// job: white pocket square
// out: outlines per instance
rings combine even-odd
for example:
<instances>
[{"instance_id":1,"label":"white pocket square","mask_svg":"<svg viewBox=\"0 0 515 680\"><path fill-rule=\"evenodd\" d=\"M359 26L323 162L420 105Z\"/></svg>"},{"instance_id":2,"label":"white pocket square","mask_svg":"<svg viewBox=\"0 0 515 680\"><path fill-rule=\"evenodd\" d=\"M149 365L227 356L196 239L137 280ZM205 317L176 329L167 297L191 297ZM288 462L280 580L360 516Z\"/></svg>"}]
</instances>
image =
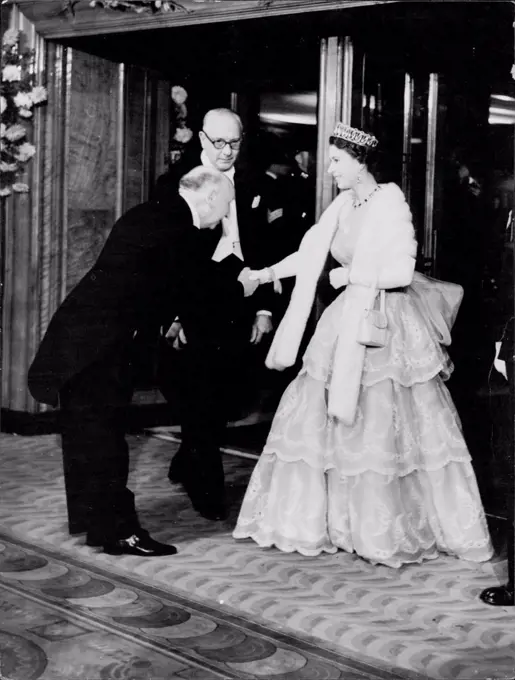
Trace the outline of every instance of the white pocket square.
<instances>
[{"instance_id":1,"label":"white pocket square","mask_svg":"<svg viewBox=\"0 0 515 680\"><path fill-rule=\"evenodd\" d=\"M258 195L254 197L252 204L252 209L256 209L259 205L260 203L261 197L262 196Z\"/></svg>"},{"instance_id":2,"label":"white pocket square","mask_svg":"<svg viewBox=\"0 0 515 680\"><path fill-rule=\"evenodd\" d=\"M267 219L268 223L271 223L280 218L283 216L283 210L284 209L280 208L278 210L272 211L268 210L267 213Z\"/></svg>"}]
</instances>

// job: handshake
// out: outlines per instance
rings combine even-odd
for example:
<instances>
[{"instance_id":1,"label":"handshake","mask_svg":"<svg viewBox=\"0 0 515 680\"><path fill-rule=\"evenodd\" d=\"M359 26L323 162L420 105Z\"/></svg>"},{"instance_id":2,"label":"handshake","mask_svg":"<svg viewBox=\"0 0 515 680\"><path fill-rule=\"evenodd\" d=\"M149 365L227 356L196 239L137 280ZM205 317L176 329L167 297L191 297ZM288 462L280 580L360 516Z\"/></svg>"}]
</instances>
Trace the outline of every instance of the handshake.
<instances>
[{"instance_id":1,"label":"handshake","mask_svg":"<svg viewBox=\"0 0 515 680\"><path fill-rule=\"evenodd\" d=\"M241 272L238 278L238 280L242 285L244 289L244 296L248 297L252 295L260 284L268 282L271 280L271 274L267 269L258 271L245 267Z\"/></svg>"}]
</instances>

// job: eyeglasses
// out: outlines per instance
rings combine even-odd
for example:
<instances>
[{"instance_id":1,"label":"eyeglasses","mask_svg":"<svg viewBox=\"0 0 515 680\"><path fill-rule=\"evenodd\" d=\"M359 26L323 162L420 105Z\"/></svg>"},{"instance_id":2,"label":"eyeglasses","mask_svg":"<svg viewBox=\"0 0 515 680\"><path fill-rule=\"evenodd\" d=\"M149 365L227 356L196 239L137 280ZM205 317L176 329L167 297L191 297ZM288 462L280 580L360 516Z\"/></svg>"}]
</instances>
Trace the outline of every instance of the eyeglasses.
<instances>
[{"instance_id":1,"label":"eyeglasses","mask_svg":"<svg viewBox=\"0 0 515 680\"><path fill-rule=\"evenodd\" d=\"M208 134L203 130L202 131L206 137L211 143L215 149L220 150L224 149L227 145L233 150L239 150L242 143L242 139L230 140L230 141L222 139L214 139L210 138Z\"/></svg>"}]
</instances>

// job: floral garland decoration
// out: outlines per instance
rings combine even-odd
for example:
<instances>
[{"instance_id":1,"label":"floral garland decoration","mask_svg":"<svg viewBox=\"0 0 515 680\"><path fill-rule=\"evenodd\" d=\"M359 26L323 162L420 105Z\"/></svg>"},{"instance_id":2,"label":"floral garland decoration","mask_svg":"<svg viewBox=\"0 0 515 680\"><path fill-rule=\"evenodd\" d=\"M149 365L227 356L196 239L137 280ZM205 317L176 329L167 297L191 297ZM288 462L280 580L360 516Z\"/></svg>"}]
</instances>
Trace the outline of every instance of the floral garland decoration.
<instances>
[{"instance_id":1,"label":"floral garland decoration","mask_svg":"<svg viewBox=\"0 0 515 680\"><path fill-rule=\"evenodd\" d=\"M173 103L175 115L175 132L170 145L170 162L175 163L179 162L184 152L186 144L189 143L193 135L192 130L186 125L187 113L186 102L188 95L186 90L182 87L177 85L172 87L171 94L171 98Z\"/></svg>"},{"instance_id":2,"label":"floral garland decoration","mask_svg":"<svg viewBox=\"0 0 515 680\"><path fill-rule=\"evenodd\" d=\"M151 12L153 14L160 13L173 12L179 10L189 13L190 11L180 2L176 0L89 0L89 6L98 8L125 12L126 11L131 11L139 14ZM62 0L63 13L68 13L75 14L75 7L82 0ZM222 2L222 0L191 0L191 2L199 3L213 3Z\"/></svg>"},{"instance_id":3,"label":"floral garland decoration","mask_svg":"<svg viewBox=\"0 0 515 680\"><path fill-rule=\"evenodd\" d=\"M35 51L28 49L22 49L20 44L23 40L22 32L10 28L3 36L1 50L0 110L1 114L0 135L0 197L5 197L13 193L26 193L29 189L28 184L19 180L25 171L26 163L36 154L36 147L27 141L27 130L23 123L33 116L33 108L42 104L48 99L45 87L35 85L35 75L32 69Z\"/></svg>"},{"instance_id":4,"label":"floral garland decoration","mask_svg":"<svg viewBox=\"0 0 515 680\"><path fill-rule=\"evenodd\" d=\"M167 12L175 12L178 10L190 14L190 10L177 0L89 0L89 7L98 7L102 9L114 10L120 12L135 12L138 14L142 14L146 13L159 14ZM75 7L82 0L62 0L62 14L68 14L75 15ZM190 2L203 3L222 2L222 0L190 0ZM264 0L264 2L272 2L272 0Z\"/></svg>"},{"instance_id":5,"label":"floral garland decoration","mask_svg":"<svg viewBox=\"0 0 515 680\"><path fill-rule=\"evenodd\" d=\"M121 11L133 11L137 13L142 13L149 12L153 13L174 11L179 10L187 11L180 3L173 0L90 0L90 6ZM78 0L66 0L69 7L73 13L73 8Z\"/></svg>"}]
</instances>

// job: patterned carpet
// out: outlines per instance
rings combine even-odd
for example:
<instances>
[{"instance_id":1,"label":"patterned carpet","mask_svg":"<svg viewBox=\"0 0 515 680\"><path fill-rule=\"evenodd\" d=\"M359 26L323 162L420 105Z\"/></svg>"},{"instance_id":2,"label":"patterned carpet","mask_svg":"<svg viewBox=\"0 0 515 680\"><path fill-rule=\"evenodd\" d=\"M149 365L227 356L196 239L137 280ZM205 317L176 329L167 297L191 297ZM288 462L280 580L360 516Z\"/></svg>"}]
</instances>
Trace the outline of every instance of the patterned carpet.
<instances>
[{"instance_id":1,"label":"patterned carpet","mask_svg":"<svg viewBox=\"0 0 515 680\"><path fill-rule=\"evenodd\" d=\"M131 488L135 491L141 520L156 538L179 546L178 556L148 560L130 556L112 557L83 545L83 538L67 536L60 452L56 436L28 438L0 434L0 664L1 680L111 680L159 680L166 678L267 678L281 680L400 678L514 679L515 675L515 610L490 608L476 598L481 589L505 579L501 562L478 566L443 557L432 563L395 570L373 566L347 553L310 558L257 548L252 542L235 542L230 534L253 461L227 456L225 460L232 510L228 522L211 524L194 513L181 489L168 485L166 470L176 444L142 436L130 438L132 457Z\"/></svg>"},{"instance_id":2,"label":"patterned carpet","mask_svg":"<svg viewBox=\"0 0 515 680\"><path fill-rule=\"evenodd\" d=\"M32 548L18 541L0 537L0 610L4 614L0 630L0 674L7 680L70 680L74 679L101 680L119 679L144 680L239 678L275 678L281 680L296 678L306 680L347 678L358 680L396 676L377 673L351 661L345 662L334 653L326 653L307 643L301 643L290 636L270 633L266 628L176 595L139 583L134 579L114 576L104 569L88 566L70 557L64 559L52 551Z\"/></svg>"}]
</instances>

